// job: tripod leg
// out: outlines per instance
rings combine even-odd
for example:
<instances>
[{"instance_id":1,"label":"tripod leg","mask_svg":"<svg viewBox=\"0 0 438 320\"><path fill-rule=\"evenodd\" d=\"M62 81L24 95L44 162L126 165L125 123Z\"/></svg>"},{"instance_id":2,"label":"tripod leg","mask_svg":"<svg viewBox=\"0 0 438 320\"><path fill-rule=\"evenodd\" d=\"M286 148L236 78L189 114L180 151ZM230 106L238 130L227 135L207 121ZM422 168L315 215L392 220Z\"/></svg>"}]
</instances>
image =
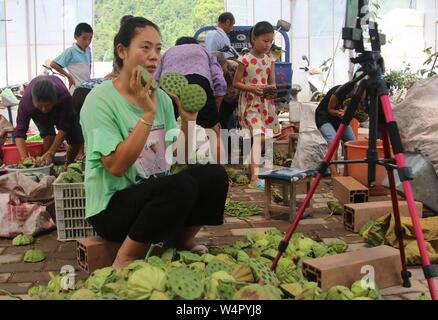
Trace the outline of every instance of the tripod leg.
<instances>
[{"instance_id":1,"label":"tripod leg","mask_svg":"<svg viewBox=\"0 0 438 320\"><path fill-rule=\"evenodd\" d=\"M286 234L284 239L280 242L277 255L272 264L271 269L275 270L279 260L283 254L286 250L290 240L298 225L303 215L305 210L308 206L324 173L325 173L336 150L342 137L344 134L346 127L344 124L341 124L332 143L329 147L328 152L320 166L319 171L312 183L309 190L294 219Z\"/></svg>"},{"instance_id":2,"label":"tripod leg","mask_svg":"<svg viewBox=\"0 0 438 320\"><path fill-rule=\"evenodd\" d=\"M432 300L438 300L438 297L433 277L434 279L438 274L435 268L430 261L425 242L421 224L417 214L413 193L409 180L412 180L412 173L406 165L406 162L403 154L403 150L400 137L395 119L392 112L390 101L388 95L381 95L381 103L387 125L389 135L397 163L399 176L402 183L407 202L408 202L409 211L415 232L415 234L422 261L424 275L427 280Z\"/></svg>"},{"instance_id":3,"label":"tripod leg","mask_svg":"<svg viewBox=\"0 0 438 320\"><path fill-rule=\"evenodd\" d=\"M283 254L286 250L290 240L298 225L298 224L310 202L323 175L329 167L334 154L338 150L339 143L351 121L359 105L362 96L365 91L366 84L365 82L360 84L344 116L333 141L329 147L328 151L323 161L320 165L318 172L309 190L294 219L294 220L286 233L285 238L280 242L277 255L273 261L271 268L272 270L276 269L278 262Z\"/></svg>"},{"instance_id":4,"label":"tripod leg","mask_svg":"<svg viewBox=\"0 0 438 320\"><path fill-rule=\"evenodd\" d=\"M391 195L393 210L395 225L395 232L398 239L402 269L401 274L403 282L403 287L409 288L411 285L410 279L411 275L407 268L407 263L404 246L403 239L404 233L404 229L402 228L399 209L398 203L396 186L395 181L393 169L386 167L387 171ZM384 151L384 159L391 159L390 143L387 129L385 125L381 125L381 129Z\"/></svg>"}]
</instances>

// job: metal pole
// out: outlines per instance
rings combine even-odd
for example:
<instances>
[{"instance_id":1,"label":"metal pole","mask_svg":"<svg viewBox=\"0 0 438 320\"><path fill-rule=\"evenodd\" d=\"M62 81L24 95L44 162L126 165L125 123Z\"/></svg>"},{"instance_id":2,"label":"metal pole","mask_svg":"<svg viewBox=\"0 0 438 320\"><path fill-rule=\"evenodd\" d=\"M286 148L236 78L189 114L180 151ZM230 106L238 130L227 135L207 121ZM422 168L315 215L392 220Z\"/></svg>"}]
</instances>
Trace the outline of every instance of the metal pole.
<instances>
[{"instance_id":1,"label":"metal pole","mask_svg":"<svg viewBox=\"0 0 438 320\"><path fill-rule=\"evenodd\" d=\"M38 59L37 40L37 25L36 4L36 0L33 0L34 6L34 45L35 63L35 76L38 75Z\"/></svg>"},{"instance_id":2,"label":"metal pole","mask_svg":"<svg viewBox=\"0 0 438 320\"><path fill-rule=\"evenodd\" d=\"M311 6L312 8L311 1L313 0L307 0L308 2L308 56L310 60L311 61L312 61L311 52Z\"/></svg>"},{"instance_id":3,"label":"metal pole","mask_svg":"<svg viewBox=\"0 0 438 320\"><path fill-rule=\"evenodd\" d=\"M7 27L6 21L7 21L6 17L7 13L6 8L6 1L4 1L5 22L5 29L4 27L5 33L5 57L6 69L5 67L6 75L6 85L9 85L8 72L9 68L8 67L8 49L7 51L8 45Z\"/></svg>"},{"instance_id":4,"label":"metal pole","mask_svg":"<svg viewBox=\"0 0 438 320\"><path fill-rule=\"evenodd\" d=\"M26 37L27 57L27 63L28 81L30 81L32 77L31 68L31 57L30 38L30 23L29 18L30 20L29 7L29 0L26 0L25 4L26 10Z\"/></svg>"}]
</instances>

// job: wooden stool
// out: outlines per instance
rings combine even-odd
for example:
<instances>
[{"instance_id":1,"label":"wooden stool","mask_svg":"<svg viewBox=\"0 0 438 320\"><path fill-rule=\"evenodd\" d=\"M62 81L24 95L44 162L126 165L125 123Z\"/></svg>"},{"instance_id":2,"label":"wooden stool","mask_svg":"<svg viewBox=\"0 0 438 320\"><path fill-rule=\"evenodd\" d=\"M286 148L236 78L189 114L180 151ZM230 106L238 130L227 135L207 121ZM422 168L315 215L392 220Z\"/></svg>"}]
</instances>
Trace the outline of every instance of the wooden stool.
<instances>
[{"instance_id":1,"label":"wooden stool","mask_svg":"<svg viewBox=\"0 0 438 320\"><path fill-rule=\"evenodd\" d=\"M271 216L271 213L289 213L289 219L291 223L294 219L296 214L297 197L296 188L297 184L305 182L307 186L306 191L309 191L315 171L309 169L307 172L312 174L307 174L291 177L288 171L288 169L297 170L292 168L284 168L286 169L275 170L271 172L258 175L260 178L265 180L265 217L270 220ZM282 189L283 205L272 203L272 185L280 185ZM313 201L311 200L307 208L313 208Z\"/></svg>"}]
</instances>

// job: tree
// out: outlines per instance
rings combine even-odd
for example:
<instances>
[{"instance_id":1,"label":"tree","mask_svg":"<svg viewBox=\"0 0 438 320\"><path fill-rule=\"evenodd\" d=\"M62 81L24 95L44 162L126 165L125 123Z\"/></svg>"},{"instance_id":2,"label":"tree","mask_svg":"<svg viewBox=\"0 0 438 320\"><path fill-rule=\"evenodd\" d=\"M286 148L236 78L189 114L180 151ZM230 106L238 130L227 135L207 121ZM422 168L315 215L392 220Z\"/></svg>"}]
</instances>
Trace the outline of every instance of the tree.
<instances>
[{"instance_id":1,"label":"tree","mask_svg":"<svg viewBox=\"0 0 438 320\"><path fill-rule=\"evenodd\" d=\"M216 25L218 16L224 11L224 0L145 0L141 1L135 0L95 0L95 7L94 38L93 43L94 61L111 61L113 58L113 40L120 27L120 19L125 15L130 14L136 16L142 16L156 23L160 27L163 46L164 51L173 46L177 38L184 36L193 36L196 31L203 26L212 25Z\"/></svg>"}]
</instances>

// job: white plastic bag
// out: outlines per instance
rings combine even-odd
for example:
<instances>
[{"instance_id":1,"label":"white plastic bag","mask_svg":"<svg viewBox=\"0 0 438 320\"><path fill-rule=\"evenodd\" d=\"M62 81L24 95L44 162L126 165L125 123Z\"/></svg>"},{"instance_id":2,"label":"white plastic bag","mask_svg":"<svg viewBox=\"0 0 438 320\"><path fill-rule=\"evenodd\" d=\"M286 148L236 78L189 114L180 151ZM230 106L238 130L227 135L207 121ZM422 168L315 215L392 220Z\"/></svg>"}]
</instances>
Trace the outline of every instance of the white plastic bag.
<instances>
[{"instance_id":1,"label":"white plastic bag","mask_svg":"<svg viewBox=\"0 0 438 320\"><path fill-rule=\"evenodd\" d=\"M403 146L406 152L420 152L430 160L438 175L438 82L438 78L434 77L418 81L408 92L404 101L399 104L393 106L393 110L398 126Z\"/></svg>"},{"instance_id":2,"label":"white plastic bag","mask_svg":"<svg viewBox=\"0 0 438 320\"><path fill-rule=\"evenodd\" d=\"M18 197L11 196L10 194L0 194L0 237L12 238L20 234L32 235L34 236L46 231L53 230L56 226L45 206L35 203L21 203L18 199Z\"/></svg>"},{"instance_id":3,"label":"white plastic bag","mask_svg":"<svg viewBox=\"0 0 438 320\"><path fill-rule=\"evenodd\" d=\"M324 158L328 150L326 141L321 134L316 125L315 120L315 113L318 103L300 103L300 123L299 138L294 158L292 162L292 167L302 169L317 169Z\"/></svg>"}]
</instances>

